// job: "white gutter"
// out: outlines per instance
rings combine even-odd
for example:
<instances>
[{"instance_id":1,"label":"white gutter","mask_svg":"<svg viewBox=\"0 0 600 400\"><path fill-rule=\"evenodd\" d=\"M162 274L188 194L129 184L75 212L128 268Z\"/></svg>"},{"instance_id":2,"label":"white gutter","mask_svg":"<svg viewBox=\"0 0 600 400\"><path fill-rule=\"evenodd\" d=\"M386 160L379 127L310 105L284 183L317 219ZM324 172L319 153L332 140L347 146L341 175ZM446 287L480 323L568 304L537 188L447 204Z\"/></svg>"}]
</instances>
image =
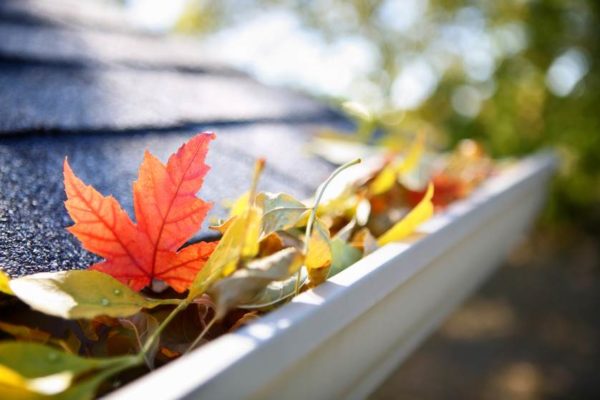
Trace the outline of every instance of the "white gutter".
<instances>
[{"instance_id":1,"label":"white gutter","mask_svg":"<svg viewBox=\"0 0 600 400\"><path fill-rule=\"evenodd\" d=\"M108 396L112 399L190 398L197 399L297 399L364 398L443 321L446 316L487 277L528 229L545 198L547 183L555 168L556 160L550 153L541 153L521 161L498 176L488 180L468 198L456 203L420 227L419 232L426 235L409 243L390 244L371 254L316 288L299 295L288 304L270 313L240 330L223 336L188 355L141 378Z\"/></svg>"}]
</instances>

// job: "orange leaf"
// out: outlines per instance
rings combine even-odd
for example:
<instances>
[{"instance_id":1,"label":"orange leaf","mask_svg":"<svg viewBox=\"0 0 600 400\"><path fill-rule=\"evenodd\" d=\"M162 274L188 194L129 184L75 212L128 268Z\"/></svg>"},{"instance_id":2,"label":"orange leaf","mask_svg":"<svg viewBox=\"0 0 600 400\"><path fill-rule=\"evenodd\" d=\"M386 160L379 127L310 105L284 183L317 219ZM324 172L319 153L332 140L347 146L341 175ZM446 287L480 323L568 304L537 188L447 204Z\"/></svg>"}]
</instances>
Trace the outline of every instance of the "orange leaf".
<instances>
[{"instance_id":1,"label":"orange leaf","mask_svg":"<svg viewBox=\"0 0 600 400\"><path fill-rule=\"evenodd\" d=\"M91 186L85 184L75 176L66 159L64 163L64 181L67 198L65 205L75 224L67 229L79 239L85 249L109 260L95 265L95 269L109 273L130 286L135 290L140 290L149 283L151 279L148 258L139 237L137 229L126 213L120 206L116 199L111 196L105 197L98 192Z\"/></svg>"},{"instance_id":2,"label":"orange leaf","mask_svg":"<svg viewBox=\"0 0 600 400\"><path fill-rule=\"evenodd\" d=\"M195 197L209 168L204 162L210 140L214 139L214 134L209 135L198 135L182 146L177 152L170 157L166 167L155 157L147 151L140 167L138 180L134 183L133 190L135 212L139 230L145 233L150 241L152 250L150 264L150 272L156 277L159 269L158 260L181 247L200 227L208 211L213 205Z\"/></svg>"},{"instance_id":3,"label":"orange leaf","mask_svg":"<svg viewBox=\"0 0 600 400\"><path fill-rule=\"evenodd\" d=\"M199 270L198 266L203 266L212 253L218 242L200 242L183 248L179 253L170 253L160 259L158 264L161 268L156 272L155 277L167 282L171 287L181 293L188 288L196 276Z\"/></svg>"},{"instance_id":4,"label":"orange leaf","mask_svg":"<svg viewBox=\"0 0 600 400\"><path fill-rule=\"evenodd\" d=\"M64 164L65 189L67 196L66 207L75 224L68 228L82 243L83 247L106 259L90 268L109 274L127 284L135 290L140 290L156 279L162 280L180 292L187 288L210 255L216 244L201 242L176 252L200 227L211 205L195 196L209 168L204 162L208 148L208 142L214 138L213 133L197 135L171 156L166 166L147 151L140 167L138 180L134 184L134 205L137 222L137 227L112 196L105 197L75 176L66 160Z\"/></svg>"}]
</instances>

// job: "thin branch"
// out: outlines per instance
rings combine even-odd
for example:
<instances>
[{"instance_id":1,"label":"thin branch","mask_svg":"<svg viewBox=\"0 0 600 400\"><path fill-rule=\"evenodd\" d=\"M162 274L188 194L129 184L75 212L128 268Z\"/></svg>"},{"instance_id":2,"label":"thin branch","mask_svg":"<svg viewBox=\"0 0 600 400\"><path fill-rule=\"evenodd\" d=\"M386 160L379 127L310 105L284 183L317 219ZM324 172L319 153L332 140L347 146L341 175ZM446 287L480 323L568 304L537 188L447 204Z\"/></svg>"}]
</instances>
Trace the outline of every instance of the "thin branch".
<instances>
[{"instance_id":1,"label":"thin branch","mask_svg":"<svg viewBox=\"0 0 600 400\"><path fill-rule=\"evenodd\" d=\"M198 345L200 341L210 329L212 326L217 320L216 316L210 320L210 321L194 341L188 348L184 353L185 354L186 354L192 350Z\"/></svg>"},{"instance_id":2,"label":"thin branch","mask_svg":"<svg viewBox=\"0 0 600 400\"><path fill-rule=\"evenodd\" d=\"M307 224L306 228L303 252L305 256L308 254L310 238L312 234L313 227L316 217L317 210L323 195L327 187L337 175L346 169L354 165L361 163L361 159L359 158L342 165L335 170L319 187L317 190L316 196ZM295 295L299 294L301 273L299 269L297 276L295 290Z\"/></svg>"}]
</instances>

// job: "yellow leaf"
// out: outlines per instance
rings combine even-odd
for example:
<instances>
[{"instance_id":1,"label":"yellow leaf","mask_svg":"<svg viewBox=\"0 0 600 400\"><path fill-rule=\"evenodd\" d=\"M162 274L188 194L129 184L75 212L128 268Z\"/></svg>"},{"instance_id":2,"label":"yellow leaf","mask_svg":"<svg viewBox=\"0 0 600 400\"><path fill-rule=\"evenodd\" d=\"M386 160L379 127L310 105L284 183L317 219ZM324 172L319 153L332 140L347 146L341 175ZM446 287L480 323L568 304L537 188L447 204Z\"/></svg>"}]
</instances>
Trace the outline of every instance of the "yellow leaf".
<instances>
[{"instance_id":1,"label":"yellow leaf","mask_svg":"<svg viewBox=\"0 0 600 400\"><path fill-rule=\"evenodd\" d=\"M27 380L19 374L14 371L13 370L2 365L0 365L0 385L5 385L17 387L25 389L27 386Z\"/></svg>"},{"instance_id":2,"label":"yellow leaf","mask_svg":"<svg viewBox=\"0 0 600 400\"><path fill-rule=\"evenodd\" d=\"M6 273L0 270L0 292L11 295L15 295L14 294L10 288L9 285L10 278L9 277Z\"/></svg>"},{"instance_id":3,"label":"yellow leaf","mask_svg":"<svg viewBox=\"0 0 600 400\"><path fill-rule=\"evenodd\" d=\"M425 142L423 133L419 133L411 145L405 157L397 163L389 163L382 169L370 186L370 190L373 195L376 195L384 193L391 189L397 180L398 176L409 172L416 168L423 154Z\"/></svg>"},{"instance_id":4,"label":"yellow leaf","mask_svg":"<svg viewBox=\"0 0 600 400\"><path fill-rule=\"evenodd\" d=\"M259 177L265 166L265 159L260 159L256 162L250 190L239 198L234 204L231 211L232 217L220 227L215 228L224 234L220 241L202 269L196 276L189 289L188 300L192 300L204 293L216 280L230 275L235 272L241 259L254 257L258 254L261 229L262 210L256 206L256 191Z\"/></svg>"},{"instance_id":5,"label":"yellow leaf","mask_svg":"<svg viewBox=\"0 0 600 400\"><path fill-rule=\"evenodd\" d=\"M244 218L238 217L233 217L227 229L224 233L219 243L192 285L191 293L200 277L207 280L206 284L210 283L212 279L216 279L221 275L227 275L226 271L230 273L235 269L240 257L243 244L242 240L244 236L245 226Z\"/></svg>"},{"instance_id":6,"label":"yellow leaf","mask_svg":"<svg viewBox=\"0 0 600 400\"><path fill-rule=\"evenodd\" d=\"M425 144L425 136L421 131L419 133L413 142L406 156L396 167L396 174L401 175L407 173L411 171L417 167L421 159L424 152Z\"/></svg>"},{"instance_id":7,"label":"yellow leaf","mask_svg":"<svg viewBox=\"0 0 600 400\"><path fill-rule=\"evenodd\" d=\"M370 192L374 195L382 194L386 192L392 188L396 181L396 174L395 169L392 163L388 163L378 174L370 186Z\"/></svg>"},{"instance_id":8,"label":"yellow leaf","mask_svg":"<svg viewBox=\"0 0 600 400\"><path fill-rule=\"evenodd\" d=\"M78 376L83 376L95 370L100 370L124 364L127 360L123 357L103 358L85 358L63 352L52 347L40 344L12 341L2 341L0 345L0 397L6 388L15 388L21 391L11 391L21 398L40 398L35 394L44 395L55 395L65 391Z\"/></svg>"},{"instance_id":9,"label":"yellow leaf","mask_svg":"<svg viewBox=\"0 0 600 400\"><path fill-rule=\"evenodd\" d=\"M309 269L321 268L330 266L332 258L330 244L330 236L329 231L322 221L316 219L314 224L309 242L308 251L306 255L305 265Z\"/></svg>"},{"instance_id":10,"label":"yellow leaf","mask_svg":"<svg viewBox=\"0 0 600 400\"><path fill-rule=\"evenodd\" d=\"M322 202L317 209L317 216L322 217L328 215L334 216L339 215L343 215L352 218L355 214L362 198L363 197L357 195L357 188L349 185L336 196Z\"/></svg>"},{"instance_id":11,"label":"yellow leaf","mask_svg":"<svg viewBox=\"0 0 600 400\"><path fill-rule=\"evenodd\" d=\"M232 205L230 211L230 217L243 215L242 214L248 209L250 198L249 200L250 192L246 192L240 196Z\"/></svg>"},{"instance_id":12,"label":"yellow leaf","mask_svg":"<svg viewBox=\"0 0 600 400\"><path fill-rule=\"evenodd\" d=\"M259 240L261 225L261 213L259 208L253 206L247 209L243 215L239 216L235 216L226 222L226 229L219 243L202 269L197 275L190 288L188 298L193 299L204 293L209 286L215 281L220 278L231 274L237 269L237 265L242 257L252 257L259 253Z\"/></svg>"},{"instance_id":13,"label":"yellow leaf","mask_svg":"<svg viewBox=\"0 0 600 400\"><path fill-rule=\"evenodd\" d=\"M232 223L238 216L233 216L218 225L215 225L209 226L209 229L219 232L222 235L227 231Z\"/></svg>"},{"instance_id":14,"label":"yellow leaf","mask_svg":"<svg viewBox=\"0 0 600 400\"><path fill-rule=\"evenodd\" d=\"M257 255L259 250L259 239L261 231L261 222L262 213L260 209L253 206L247 212L244 216L245 222L245 236L241 255L245 258L253 257Z\"/></svg>"},{"instance_id":15,"label":"yellow leaf","mask_svg":"<svg viewBox=\"0 0 600 400\"><path fill-rule=\"evenodd\" d=\"M422 223L429 219L433 215L434 209L432 201L434 190L434 186L430 183L423 199L401 220L386 232L380 236L377 242L380 247L388 243L401 240L411 234Z\"/></svg>"}]
</instances>

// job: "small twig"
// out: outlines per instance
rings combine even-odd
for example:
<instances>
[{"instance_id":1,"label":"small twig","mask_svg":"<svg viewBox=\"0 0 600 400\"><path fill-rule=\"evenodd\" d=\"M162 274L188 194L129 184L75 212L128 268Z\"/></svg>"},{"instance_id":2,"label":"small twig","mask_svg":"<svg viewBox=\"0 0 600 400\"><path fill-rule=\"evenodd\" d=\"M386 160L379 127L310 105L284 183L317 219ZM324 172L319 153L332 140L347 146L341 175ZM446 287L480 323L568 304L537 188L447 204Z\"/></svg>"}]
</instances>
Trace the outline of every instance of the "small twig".
<instances>
[{"instance_id":1,"label":"small twig","mask_svg":"<svg viewBox=\"0 0 600 400\"><path fill-rule=\"evenodd\" d=\"M140 332L135 324L131 320L124 318L119 318L120 322L129 326L133 330L138 346L139 351L141 352L143 348L143 345L141 336L148 331ZM154 369L152 359L150 359L150 354L144 352L144 360L146 364L150 370Z\"/></svg>"},{"instance_id":2,"label":"small twig","mask_svg":"<svg viewBox=\"0 0 600 400\"><path fill-rule=\"evenodd\" d=\"M154 344L157 339L159 339L160 335L165 328L172 319L181 311L187 307L191 302L187 300L183 300L185 301L180 302L176 308L164 319L158 327L146 341L139 354L145 359L146 355L150 350Z\"/></svg>"},{"instance_id":3,"label":"small twig","mask_svg":"<svg viewBox=\"0 0 600 400\"><path fill-rule=\"evenodd\" d=\"M265 159L261 158L256 161L250 189L248 193L248 207L247 212L241 215L240 217L245 216L249 216L251 211L255 204L256 193L258 185L259 180L265 165ZM239 247L241 250L240 255L242 255L244 251L250 225L247 222L244 228L244 233L240 241Z\"/></svg>"},{"instance_id":4,"label":"small twig","mask_svg":"<svg viewBox=\"0 0 600 400\"><path fill-rule=\"evenodd\" d=\"M316 217L317 210L323 196L326 188L337 175L346 169L354 165L361 163L361 159L359 158L342 165L335 170L317 189L315 201L311 208L311 212L307 224L305 234L305 238L303 252L305 256L308 254L310 238L312 234L312 230ZM301 271L298 270L295 288L295 295L298 295L300 287Z\"/></svg>"},{"instance_id":5,"label":"small twig","mask_svg":"<svg viewBox=\"0 0 600 400\"><path fill-rule=\"evenodd\" d=\"M140 351L142 350L143 346L140 335L136 326L133 322L125 318L119 318L120 323L129 325L130 327L134 332L138 347Z\"/></svg>"},{"instance_id":6,"label":"small twig","mask_svg":"<svg viewBox=\"0 0 600 400\"><path fill-rule=\"evenodd\" d=\"M256 193L259 179L265 166L265 158L259 158L256 162L252 180L251 187L249 191L249 206L253 205L255 201Z\"/></svg>"},{"instance_id":7,"label":"small twig","mask_svg":"<svg viewBox=\"0 0 600 400\"><path fill-rule=\"evenodd\" d=\"M192 350L198 345L200 341L210 329L212 326L217 320L216 316L210 320L210 321L194 341L188 348L184 353L185 354L186 354Z\"/></svg>"},{"instance_id":8,"label":"small twig","mask_svg":"<svg viewBox=\"0 0 600 400\"><path fill-rule=\"evenodd\" d=\"M204 329L206 325L205 319L207 316L210 310L215 310L216 306L215 305L209 297L205 295L203 295L203 296L196 299L192 302L198 306L202 306L205 312L201 312L199 309L198 312L200 316L200 322L202 326L202 329Z\"/></svg>"},{"instance_id":9,"label":"small twig","mask_svg":"<svg viewBox=\"0 0 600 400\"><path fill-rule=\"evenodd\" d=\"M316 198L311 211L306 227L304 249L304 253L307 254L309 245L309 241L307 239L311 237L312 232L312 228L314 224L316 217L317 210L325 191L327 187L336 176L344 170L354 165L361 163L361 159L359 158L342 165L337 168L327 179L327 180L320 185L317 191Z\"/></svg>"}]
</instances>

